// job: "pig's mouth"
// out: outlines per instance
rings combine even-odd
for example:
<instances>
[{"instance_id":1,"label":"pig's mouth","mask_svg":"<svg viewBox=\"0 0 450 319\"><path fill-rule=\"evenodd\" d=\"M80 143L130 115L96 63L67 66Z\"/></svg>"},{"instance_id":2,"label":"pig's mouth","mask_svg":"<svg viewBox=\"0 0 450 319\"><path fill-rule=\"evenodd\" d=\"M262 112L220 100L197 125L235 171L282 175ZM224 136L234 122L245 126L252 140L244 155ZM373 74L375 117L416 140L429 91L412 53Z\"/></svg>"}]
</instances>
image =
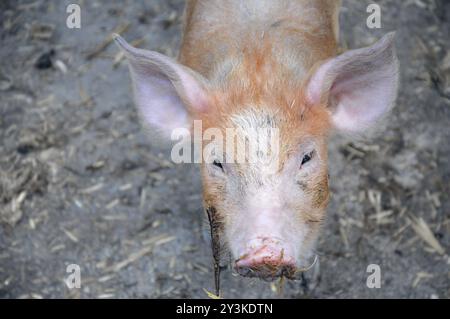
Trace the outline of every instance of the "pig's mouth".
<instances>
[{"instance_id":1,"label":"pig's mouth","mask_svg":"<svg viewBox=\"0 0 450 319\"><path fill-rule=\"evenodd\" d=\"M280 265L273 263L267 262L263 264L244 267L235 265L237 266L235 268L239 275L246 277L255 277L261 279L265 281L273 281L281 277L285 277L293 280L297 279L297 270L295 266L291 265ZM235 263L238 264L238 262Z\"/></svg>"},{"instance_id":2,"label":"pig's mouth","mask_svg":"<svg viewBox=\"0 0 450 319\"><path fill-rule=\"evenodd\" d=\"M276 280L280 278L286 278L290 280L303 280L302 275L305 272L313 268L318 260L318 256L316 254L313 262L307 267L300 268L293 265L285 265L280 267L278 264L274 264L266 263L261 265L257 265L248 267L243 267L235 266L235 270L236 270L238 274L244 277L249 277L258 278L268 282ZM236 265L238 262L236 260Z\"/></svg>"},{"instance_id":3,"label":"pig's mouth","mask_svg":"<svg viewBox=\"0 0 450 319\"><path fill-rule=\"evenodd\" d=\"M316 263L318 258L316 254L314 260L306 267L299 267L296 262L294 257L287 251L278 247L269 239L263 239L264 244L258 248L242 255L235 261L235 269L238 274L245 277L256 277L265 281L272 281L278 278L283 277L293 280L300 280L304 272L310 270Z\"/></svg>"}]
</instances>

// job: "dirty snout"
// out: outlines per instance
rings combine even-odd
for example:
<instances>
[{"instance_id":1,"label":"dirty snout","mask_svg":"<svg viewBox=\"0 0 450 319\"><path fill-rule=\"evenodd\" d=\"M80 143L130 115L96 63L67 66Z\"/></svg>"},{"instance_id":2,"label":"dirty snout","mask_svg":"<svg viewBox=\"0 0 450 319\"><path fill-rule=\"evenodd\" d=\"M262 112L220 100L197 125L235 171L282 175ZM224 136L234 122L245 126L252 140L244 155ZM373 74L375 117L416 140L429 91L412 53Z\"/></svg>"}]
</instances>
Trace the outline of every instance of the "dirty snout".
<instances>
[{"instance_id":1,"label":"dirty snout","mask_svg":"<svg viewBox=\"0 0 450 319\"><path fill-rule=\"evenodd\" d=\"M238 259L235 262L235 270L241 275L247 277L257 277L264 280L270 281L283 276L293 280L297 272L295 258L292 251L288 245L279 239L268 237L259 237L250 241L245 249Z\"/></svg>"}]
</instances>

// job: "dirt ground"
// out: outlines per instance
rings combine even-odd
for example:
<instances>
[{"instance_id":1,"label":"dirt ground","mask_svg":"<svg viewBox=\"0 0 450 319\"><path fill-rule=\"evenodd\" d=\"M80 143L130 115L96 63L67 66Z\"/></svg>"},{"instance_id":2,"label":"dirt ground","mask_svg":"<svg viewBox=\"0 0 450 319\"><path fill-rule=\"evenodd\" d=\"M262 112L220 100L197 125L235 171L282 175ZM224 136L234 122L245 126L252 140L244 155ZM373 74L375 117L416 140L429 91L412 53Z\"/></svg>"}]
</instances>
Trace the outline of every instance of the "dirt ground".
<instances>
[{"instance_id":1,"label":"dirt ground","mask_svg":"<svg viewBox=\"0 0 450 319\"><path fill-rule=\"evenodd\" d=\"M3 1L0 7L0 298L207 298L204 288L213 292L212 256L203 219L200 178L196 166L172 164L165 148L152 144L152 137L142 131L132 102L128 69L114 45L106 41L112 31L118 32L135 45L175 56L180 38L180 25L184 2L180 0L112 1ZM240 278L227 269L222 275L222 293L225 298L450 298L450 209L449 196L450 164L450 3L444 0L377 1L382 10L382 29L366 28L367 5L373 1L344 0L341 16L341 44L345 49L366 46L390 30L397 30L397 45L401 68L401 86L397 105L382 131L373 139L354 142L341 137L333 138L330 149L331 188L333 193L327 222L318 245L321 278L314 289L299 282L286 282L280 292L278 284ZM66 28L66 6L70 3L81 4L82 29ZM82 289L68 289L64 282L68 264L81 265ZM381 289L369 289L366 285L368 264L378 264L381 268Z\"/></svg>"}]
</instances>

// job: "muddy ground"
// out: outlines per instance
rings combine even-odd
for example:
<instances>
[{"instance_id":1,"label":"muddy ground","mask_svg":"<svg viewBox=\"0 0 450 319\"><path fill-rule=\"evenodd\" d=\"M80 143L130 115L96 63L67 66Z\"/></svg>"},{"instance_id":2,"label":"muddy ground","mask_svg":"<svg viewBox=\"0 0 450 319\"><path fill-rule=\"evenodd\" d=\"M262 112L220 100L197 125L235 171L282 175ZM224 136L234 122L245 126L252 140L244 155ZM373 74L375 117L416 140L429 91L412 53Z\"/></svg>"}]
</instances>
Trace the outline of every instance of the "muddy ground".
<instances>
[{"instance_id":1,"label":"muddy ground","mask_svg":"<svg viewBox=\"0 0 450 319\"><path fill-rule=\"evenodd\" d=\"M115 46L105 41L112 31L118 32L138 46L175 56L179 42L183 0L111 1L3 1L0 7L0 298L206 298L205 289L213 291L212 259L203 221L199 173L195 166L171 164L166 148L151 144L152 137L145 134L140 125L131 98L128 71ZM354 48L370 44L388 31L397 30L397 44L401 67L401 84L398 102L384 129L373 139L353 142L341 137L333 138L330 150L331 187L333 194L327 222L318 246L321 279L315 288L288 281L280 292L276 285L238 277L226 270L222 277L223 297L344 298L450 298L450 209L449 196L450 164L450 4L443 0L376 1L382 7L382 29L366 28L366 7L371 1L345 0L341 18L341 45L345 48ZM82 10L82 26L79 30L66 28L66 6L70 3L80 3ZM68 264L81 265L82 289L68 289L64 282ZM366 285L368 264L378 264L381 268L381 289L369 289Z\"/></svg>"}]
</instances>

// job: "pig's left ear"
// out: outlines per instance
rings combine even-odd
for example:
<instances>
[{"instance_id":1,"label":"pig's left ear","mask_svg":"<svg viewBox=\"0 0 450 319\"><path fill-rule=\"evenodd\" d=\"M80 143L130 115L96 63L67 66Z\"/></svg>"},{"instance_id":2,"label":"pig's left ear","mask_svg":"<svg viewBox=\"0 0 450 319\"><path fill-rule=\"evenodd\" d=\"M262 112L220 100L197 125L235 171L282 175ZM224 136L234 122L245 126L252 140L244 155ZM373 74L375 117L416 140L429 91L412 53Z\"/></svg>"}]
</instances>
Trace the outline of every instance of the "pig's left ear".
<instances>
[{"instance_id":1,"label":"pig's left ear","mask_svg":"<svg viewBox=\"0 0 450 319\"><path fill-rule=\"evenodd\" d=\"M389 33L373 45L365 48L348 51L336 57L326 61L319 67L311 77L306 88L307 100L311 105L326 104L332 112L332 119L335 127L346 132L360 132L369 127L393 107L397 94L399 66L395 51L394 40L394 33Z\"/></svg>"},{"instance_id":2,"label":"pig's left ear","mask_svg":"<svg viewBox=\"0 0 450 319\"><path fill-rule=\"evenodd\" d=\"M206 86L206 80L199 74L168 57L159 53L135 48L128 44L124 39L117 35L114 35L114 40L125 54L129 62L130 70L133 83L135 102L144 120L150 127L155 128L169 138L173 130L181 128L191 129L194 117L200 113L206 112L209 104L205 88Z\"/></svg>"}]
</instances>

